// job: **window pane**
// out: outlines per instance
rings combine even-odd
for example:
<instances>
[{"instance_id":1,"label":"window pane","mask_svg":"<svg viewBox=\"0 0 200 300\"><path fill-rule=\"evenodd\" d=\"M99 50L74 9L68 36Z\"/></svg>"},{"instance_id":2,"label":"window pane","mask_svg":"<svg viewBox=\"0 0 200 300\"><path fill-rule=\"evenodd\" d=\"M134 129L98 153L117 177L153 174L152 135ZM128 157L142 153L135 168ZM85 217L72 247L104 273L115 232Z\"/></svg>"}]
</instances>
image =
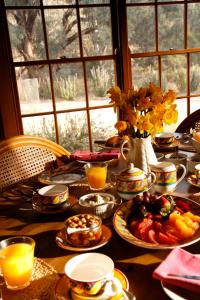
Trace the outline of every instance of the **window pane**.
<instances>
[{"instance_id":1,"label":"window pane","mask_svg":"<svg viewBox=\"0 0 200 300\"><path fill-rule=\"evenodd\" d=\"M167 50L171 48L176 49L184 48L184 6L179 4L180 5L172 5L158 6L158 19L159 41L159 46L160 50Z\"/></svg>"},{"instance_id":2,"label":"window pane","mask_svg":"<svg viewBox=\"0 0 200 300\"><path fill-rule=\"evenodd\" d=\"M96 62L93 62L87 63L87 81L88 85L89 103L90 106L100 106L104 105L109 104L110 100L108 97L107 92L109 88L115 84L114 79L115 78L114 74L114 66L113 61L100 61Z\"/></svg>"},{"instance_id":3,"label":"window pane","mask_svg":"<svg viewBox=\"0 0 200 300\"><path fill-rule=\"evenodd\" d=\"M41 15L39 10L29 9L31 10L7 10L7 17L12 50L13 60L16 61L28 61L32 60L33 61L41 59L45 59L46 57L44 46L44 40L42 24L41 19Z\"/></svg>"},{"instance_id":4,"label":"window pane","mask_svg":"<svg viewBox=\"0 0 200 300\"><path fill-rule=\"evenodd\" d=\"M191 48L196 47L200 47L200 29L199 31L200 23L200 3L192 3L188 4L188 47Z\"/></svg>"},{"instance_id":5,"label":"window pane","mask_svg":"<svg viewBox=\"0 0 200 300\"><path fill-rule=\"evenodd\" d=\"M190 113L191 113L199 109L200 109L200 97L191 97L190 100Z\"/></svg>"},{"instance_id":6,"label":"window pane","mask_svg":"<svg viewBox=\"0 0 200 300\"><path fill-rule=\"evenodd\" d=\"M178 96L182 95L186 95L187 85L187 77L186 73L187 59L186 55L170 55L172 56L168 56L162 57L162 66L163 70L162 75L162 82L163 88L164 90L168 89L172 89L176 91Z\"/></svg>"},{"instance_id":7,"label":"window pane","mask_svg":"<svg viewBox=\"0 0 200 300\"><path fill-rule=\"evenodd\" d=\"M110 8L106 7L100 7L96 8L92 7L91 8L87 7L87 8L80 8L81 25L83 49L84 56L105 55L112 54L112 42L111 27L111 23Z\"/></svg>"},{"instance_id":8,"label":"window pane","mask_svg":"<svg viewBox=\"0 0 200 300\"><path fill-rule=\"evenodd\" d=\"M136 88L138 88L142 86L146 86L150 83L148 82L153 82L157 85L159 85L158 76L158 61L157 57L148 57L146 58L138 58L132 59L132 70L133 86Z\"/></svg>"},{"instance_id":9,"label":"window pane","mask_svg":"<svg viewBox=\"0 0 200 300\"><path fill-rule=\"evenodd\" d=\"M110 0L79 0L79 2L78 0L79 4L86 4L84 5L91 4L105 4L110 3Z\"/></svg>"},{"instance_id":10,"label":"window pane","mask_svg":"<svg viewBox=\"0 0 200 300\"><path fill-rule=\"evenodd\" d=\"M48 6L49 5L72 5L76 3L76 0L43 0L43 4Z\"/></svg>"},{"instance_id":11,"label":"window pane","mask_svg":"<svg viewBox=\"0 0 200 300\"><path fill-rule=\"evenodd\" d=\"M4 0L5 4L5 6L33 6L40 5L40 0L28 0L30 1L24 0Z\"/></svg>"},{"instance_id":12,"label":"window pane","mask_svg":"<svg viewBox=\"0 0 200 300\"><path fill-rule=\"evenodd\" d=\"M25 135L32 135L45 137L55 142L56 142L56 136L55 129L54 116L52 115L48 115L44 116L40 116L23 118L22 117L23 126Z\"/></svg>"},{"instance_id":13,"label":"window pane","mask_svg":"<svg viewBox=\"0 0 200 300\"><path fill-rule=\"evenodd\" d=\"M68 64L64 64L56 65L52 66L54 92L56 100L56 109L59 110L74 109L82 107L86 107L85 92L83 74L82 63L72 63Z\"/></svg>"},{"instance_id":14,"label":"window pane","mask_svg":"<svg viewBox=\"0 0 200 300\"><path fill-rule=\"evenodd\" d=\"M68 113L58 114L57 117L59 133L59 136L60 144L69 151L73 152L78 149L82 150L80 149L89 150L89 141L88 136L87 121L86 112L74 112L72 113Z\"/></svg>"},{"instance_id":15,"label":"window pane","mask_svg":"<svg viewBox=\"0 0 200 300\"><path fill-rule=\"evenodd\" d=\"M98 109L92 110L90 111L91 125L92 131L92 135L93 143L95 139L105 139L105 140L114 135L117 133L116 128L115 130L114 126L117 121L117 116L115 112L114 114L114 109L112 108L106 108L102 109Z\"/></svg>"},{"instance_id":16,"label":"window pane","mask_svg":"<svg viewBox=\"0 0 200 300\"><path fill-rule=\"evenodd\" d=\"M48 41L50 58L59 58L63 56L67 57L67 58L80 56L79 43L78 32L77 21L76 10L71 8L66 9L51 9L45 10L45 16Z\"/></svg>"},{"instance_id":17,"label":"window pane","mask_svg":"<svg viewBox=\"0 0 200 300\"><path fill-rule=\"evenodd\" d=\"M129 46L131 50L132 54L134 52L146 52L155 50L155 31L154 27L155 13L154 7L147 6L145 7L127 7L127 11L128 33L128 38Z\"/></svg>"},{"instance_id":18,"label":"window pane","mask_svg":"<svg viewBox=\"0 0 200 300\"><path fill-rule=\"evenodd\" d=\"M157 2L173 2L176 1L174 2L180 1L184 1L182 0L157 0ZM189 1L191 0L187 0Z\"/></svg>"},{"instance_id":19,"label":"window pane","mask_svg":"<svg viewBox=\"0 0 200 300\"><path fill-rule=\"evenodd\" d=\"M178 120L176 124L166 125L165 124L164 130L167 132L172 132L176 131L176 129L181 122L187 117L187 99L185 98L183 99L177 99L175 102L176 105L177 103L178 116Z\"/></svg>"},{"instance_id":20,"label":"window pane","mask_svg":"<svg viewBox=\"0 0 200 300\"><path fill-rule=\"evenodd\" d=\"M190 87L191 93L196 94L200 93L200 53L192 53L194 54L190 54Z\"/></svg>"},{"instance_id":21,"label":"window pane","mask_svg":"<svg viewBox=\"0 0 200 300\"><path fill-rule=\"evenodd\" d=\"M30 66L28 67L19 67L15 69L17 81L18 91L20 103L21 113L23 114L27 114L41 112L53 111L51 92L49 75L48 66Z\"/></svg>"},{"instance_id":22,"label":"window pane","mask_svg":"<svg viewBox=\"0 0 200 300\"><path fill-rule=\"evenodd\" d=\"M144 3L155 2L155 0L128 0L126 1L128 5L128 3Z\"/></svg>"}]
</instances>

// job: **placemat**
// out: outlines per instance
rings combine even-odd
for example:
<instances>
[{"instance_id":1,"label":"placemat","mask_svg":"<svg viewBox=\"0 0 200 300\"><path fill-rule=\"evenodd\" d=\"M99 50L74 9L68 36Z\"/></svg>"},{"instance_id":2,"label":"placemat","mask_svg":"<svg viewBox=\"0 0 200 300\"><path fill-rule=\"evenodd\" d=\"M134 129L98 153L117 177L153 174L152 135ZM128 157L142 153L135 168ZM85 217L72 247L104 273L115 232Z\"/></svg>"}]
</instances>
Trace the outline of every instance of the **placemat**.
<instances>
[{"instance_id":1,"label":"placemat","mask_svg":"<svg viewBox=\"0 0 200 300\"><path fill-rule=\"evenodd\" d=\"M54 296L55 288L57 281L59 278L59 276L54 268L41 259L37 258L35 258L34 264L33 275L32 273L31 283L28 287L22 290L16 291L12 291L6 288L6 285L1 285L2 294L3 296L3 300L54 300Z\"/></svg>"}]
</instances>

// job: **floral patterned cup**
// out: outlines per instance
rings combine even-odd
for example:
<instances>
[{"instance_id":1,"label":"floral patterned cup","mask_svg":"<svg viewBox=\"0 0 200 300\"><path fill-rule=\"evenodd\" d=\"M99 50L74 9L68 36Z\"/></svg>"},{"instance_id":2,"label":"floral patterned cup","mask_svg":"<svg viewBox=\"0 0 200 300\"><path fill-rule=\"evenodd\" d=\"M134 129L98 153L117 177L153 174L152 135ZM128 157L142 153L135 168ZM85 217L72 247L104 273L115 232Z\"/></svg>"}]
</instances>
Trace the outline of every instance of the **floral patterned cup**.
<instances>
[{"instance_id":1,"label":"floral patterned cup","mask_svg":"<svg viewBox=\"0 0 200 300\"><path fill-rule=\"evenodd\" d=\"M102 294L102 297L99 299L109 299L104 294L104 289L101 288L111 281L114 286L113 290L115 290L116 295L120 293L122 288L120 282L116 282L114 279L114 264L113 260L109 257L103 254L99 253L85 253L74 257L67 262L65 266L65 273L68 278L69 282L69 286L72 292L72 299L92 299L97 297L95 296Z\"/></svg>"}]
</instances>

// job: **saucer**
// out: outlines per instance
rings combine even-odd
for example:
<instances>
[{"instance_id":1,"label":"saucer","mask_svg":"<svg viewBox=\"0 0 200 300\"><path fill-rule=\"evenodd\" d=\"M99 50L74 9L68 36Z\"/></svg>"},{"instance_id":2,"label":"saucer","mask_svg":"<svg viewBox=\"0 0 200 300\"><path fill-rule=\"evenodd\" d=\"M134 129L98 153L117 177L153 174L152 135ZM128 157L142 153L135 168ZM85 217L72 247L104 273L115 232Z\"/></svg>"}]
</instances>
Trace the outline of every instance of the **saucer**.
<instances>
[{"instance_id":1,"label":"saucer","mask_svg":"<svg viewBox=\"0 0 200 300\"><path fill-rule=\"evenodd\" d=\"M35 194L32 198L32 206L34 210L40 213L47 214L54 214L61 213L65 211L70 209L74 205L77 203L77 199L75 197L69 196L69 199L65 202L62 204L58 205L54 207L55 206L49 206L43 205L41 200L41 196L37 194Z\"/></svg>"},{"instance_id":2,"label":"saucer","mask_svg":"<svg viewBox=\"0 0 200 300\"><path fill-rule=\"evenodd\" d=\"M196 187L200 188L200 184L197 183L196 175L193 174L193 175L188 176L187 181L192 185Z\"/></svg>"},{"instance_id":3,"label":"saucer","mask_svg":"<svg viewBox=\"0 0 200 300\"><path fill-rule=\"evenodd\" d=\"M65 228L58 232L56 236L56 242L58 246L66 250L78 252L83 252L93 250L99 248L103 246L109 242L112 236L112 230L108 227L106 225L102 225L102 237L100 241L95 245L90 247L77 247L70 244L68 242L66 239L65 234Z\"/></svg>"},{"instance_id":4,"label":"saucer","mask_svg":"<svg viewBox=\"0 0 200 300\"><path fill-rule=\"evenodd\" d=\"M166 151L168 150L172 151L171 150L179 146L180 145L180 141L176 140L175 140L170 144L165 144L159 145L155 143L153 145L154 149L157 150L163 151L166 150Z\"/></svg>"},{"instance_id":5,"label":"saucer","mask_svg":"<svg viewBox=\"0 0 200 300\"><path fill-rule=\"evenodd\" d=\"M71 295L71 291L69 287L68 286L68 281L66 276L64 274L58 281L56 286L55 289L55 300L72 300ZM122 286L123 289L127 290L129 289L129 285L127 277L119 270L115 268L114 271L114 276L121 282ZM118 300L123 299L121 295L118 295L112 298L114 300Z\"/></svg>"}]
</instances>

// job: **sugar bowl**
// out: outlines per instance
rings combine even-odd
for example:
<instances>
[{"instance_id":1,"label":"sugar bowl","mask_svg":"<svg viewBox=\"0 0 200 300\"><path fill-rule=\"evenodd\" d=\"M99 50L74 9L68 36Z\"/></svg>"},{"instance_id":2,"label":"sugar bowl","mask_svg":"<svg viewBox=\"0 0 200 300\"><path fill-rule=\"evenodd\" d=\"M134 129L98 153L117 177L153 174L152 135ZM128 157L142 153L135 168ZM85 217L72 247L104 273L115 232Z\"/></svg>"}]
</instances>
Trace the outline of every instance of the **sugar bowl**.
<instances>
[{"instance_id":1,"label":"sugar bowl","mask_svg":"<svg viewBox=\"0 0 200 300\"><path fill-rule=\"evenodd\" d=\"M116 188L118 193L120 197L126 200L131 200L134 196L150 189L156 179L156 177L154 173L150 172L147 174L139 168L135 167L133 163L130 163L129 167L125 170L120 173L116 178Z\"/></svg>"}]
</instances>

